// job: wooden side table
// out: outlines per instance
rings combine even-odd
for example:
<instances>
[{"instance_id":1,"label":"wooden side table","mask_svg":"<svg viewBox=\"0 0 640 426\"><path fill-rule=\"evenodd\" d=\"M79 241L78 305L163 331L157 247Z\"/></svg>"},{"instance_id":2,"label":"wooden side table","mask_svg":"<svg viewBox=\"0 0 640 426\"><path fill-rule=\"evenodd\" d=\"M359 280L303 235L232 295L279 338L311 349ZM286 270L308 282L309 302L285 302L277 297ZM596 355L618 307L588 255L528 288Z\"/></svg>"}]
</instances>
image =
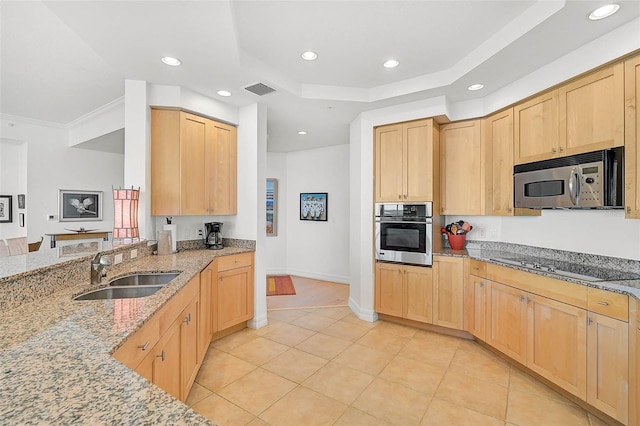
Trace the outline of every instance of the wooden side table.
<instances>
[{"instance_id":1,"label":"wooden side table","mask_svg":"<svg viewBox=\"0 0 640 426\"><path fill-rule=\"evenodd\" d=\"M108 241L108 237L109 231L97 231L93 232L88 232L66 233L46 234L44 235L50 236L51 248L55 248L57 240L58 241L74 240L93 239L101 238L105 241Z\"/></svg>"}]
</instances>

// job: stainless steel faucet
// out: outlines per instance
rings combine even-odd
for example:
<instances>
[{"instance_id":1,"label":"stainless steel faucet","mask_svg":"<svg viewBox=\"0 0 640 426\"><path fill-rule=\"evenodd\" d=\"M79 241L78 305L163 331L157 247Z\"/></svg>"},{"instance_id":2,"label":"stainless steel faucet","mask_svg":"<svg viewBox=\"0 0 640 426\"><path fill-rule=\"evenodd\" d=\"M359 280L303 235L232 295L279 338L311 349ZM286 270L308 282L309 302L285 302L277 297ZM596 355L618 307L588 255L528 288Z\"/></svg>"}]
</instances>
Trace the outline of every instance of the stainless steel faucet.
<instances>
[{"instance_id":1,"label":"stainless steel faucet","mask_svg":"<svg viewBox=\"0 0 640 426\"><path fill-rule=\"evenodd\" d=\"M106 276L107 272L105 268L112 264L104 257L102 253L98 252L94 257L91 262L91 284L100 284L102 277Z\"/></svg>"}]
</instances>

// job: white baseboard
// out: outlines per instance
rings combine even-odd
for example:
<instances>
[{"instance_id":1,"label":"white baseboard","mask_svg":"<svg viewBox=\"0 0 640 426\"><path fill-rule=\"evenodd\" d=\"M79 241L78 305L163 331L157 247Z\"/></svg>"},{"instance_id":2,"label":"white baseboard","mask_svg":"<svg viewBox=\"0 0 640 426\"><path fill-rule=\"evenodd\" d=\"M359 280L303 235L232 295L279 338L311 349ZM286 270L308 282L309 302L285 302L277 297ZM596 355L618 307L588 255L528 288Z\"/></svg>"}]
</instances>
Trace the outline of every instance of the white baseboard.
<instances>
[{"instance_id":1,"label":"white baseboard","mask_svg":"<svg viewBox=\"0 0 640 426\"><path fill-rule=\"evenodd\" d=\"M350 308L359 319L370 322L374 322L378 320L378 315L375 311L371 310L364 310L357 304L353 298L349 297L348 303Z\"/></svg>"},{"instance_id":2,"label":"white baseboard","mask_svg":"<svg viewBox=\"0 0 640 426\"><path fill-rule=\"evenodd\" d=\"M287 268L267 268L266 273L269 275L289 275L286 269Z\"/></svg>"},{"instance_id":3,"label":"white baseboard","mask_svg":"<svg viewBox=\"0 0 640 426\"><path fill-rule=\"evenodd\" d=\"M268 325L268 322L267 315L263 315L259 317L255 317L248 321L247 322L247 327L254 329L258 329Z\"/></svg>"},{"instance_id":4,"label":"white baseboard","mask_svg":"<svg viewBox=\"0 0 640 426\"><path fill-rule=\"evenodd\" d=\"M349 276L345 276L329 274L322 273L311 271L302 270L294 268L287 268L286 274L315 279L326 281L335 282L348 285L350 281Z\"/></svg>"}]
</instances>

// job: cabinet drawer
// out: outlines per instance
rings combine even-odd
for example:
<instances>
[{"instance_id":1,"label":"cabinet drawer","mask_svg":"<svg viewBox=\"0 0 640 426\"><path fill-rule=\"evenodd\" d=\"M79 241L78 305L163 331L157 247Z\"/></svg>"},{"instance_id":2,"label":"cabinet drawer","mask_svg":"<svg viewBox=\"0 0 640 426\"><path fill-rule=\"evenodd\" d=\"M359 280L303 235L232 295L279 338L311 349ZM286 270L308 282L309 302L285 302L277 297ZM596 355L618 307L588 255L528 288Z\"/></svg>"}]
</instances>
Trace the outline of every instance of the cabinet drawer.
<instances>
[{"instance_id":1,"label":"cabinet drawer","mask_svg":"<svg viewBox=\"0 0 640 426\"><path fill-rule=\"evenodd\" d=\"M235 255L225 256L218 258L218 270L219 272L238 268L250 266L252 265L252 253L247 253L239 254Z\"/></svg>"},{"instance_id":2,"label":"cabinet drawer","mask_svg":"<svg viewBox=\"0 0 640 426\"><path fill-rule=\"evenodd\" d=\"M473 275L484 278L486 275L486 264L485 262L473 259L470 259L470 274Z\"/></svg>"},{"instance_id":3,"label":"cabinet drawer","mask_svg":"<svg viewBox=\"0 0 640 426\"><path fill-rule=\"evenodd\" d=\"M115 358L131 369L135 369L145 357L148 353L149 354L159 339L159 319L157 315L154 315L137 331L127 339L123 345L114 352L113 357Z\"/></svg>"},{"instance_id":4,"label":"cabinet drawer","mask_svg":"<svg viewBox=\"0 0 640 426\"><path fill-rule=\"evenodd\" d=\"M593 288L588 288L588 310L597 313L628 322L629 299L627 295L612 292Z\"/></svg>"}]
</instances>

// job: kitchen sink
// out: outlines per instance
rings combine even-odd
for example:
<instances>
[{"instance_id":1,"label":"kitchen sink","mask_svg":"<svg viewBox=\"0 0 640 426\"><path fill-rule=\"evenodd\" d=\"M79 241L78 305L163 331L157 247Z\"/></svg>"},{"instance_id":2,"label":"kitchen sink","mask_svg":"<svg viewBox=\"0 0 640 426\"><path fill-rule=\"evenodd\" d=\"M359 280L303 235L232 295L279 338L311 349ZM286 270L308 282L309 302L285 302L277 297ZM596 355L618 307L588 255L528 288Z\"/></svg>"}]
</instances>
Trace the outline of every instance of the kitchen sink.
<instances>
[{"instance_id":1,"label":"kitchen sink","mask_svg":"<svg viewBox=\"0 0 640 426\"><path fill-rule=\"evenodd\" d=\"M146 285L144 286L133 286L111 287L107 287L100 289L87 292L75 297L74 300L82 301L84 300L120 299L146 297L153 294L164 287L164 285Z\"/></svg>"},{"instance_id":2,"label":"kitchen sink","mask_svg":"<svg viewBox=\"0 0 640 426\"><path fill-rule=\"evenodd\" d=\"M163 285L168 283L179 275L179 273L142 273L138 274L133 274L117 278L109 282L109 286L134 286Z\"/></svg>"}]
</instances>

